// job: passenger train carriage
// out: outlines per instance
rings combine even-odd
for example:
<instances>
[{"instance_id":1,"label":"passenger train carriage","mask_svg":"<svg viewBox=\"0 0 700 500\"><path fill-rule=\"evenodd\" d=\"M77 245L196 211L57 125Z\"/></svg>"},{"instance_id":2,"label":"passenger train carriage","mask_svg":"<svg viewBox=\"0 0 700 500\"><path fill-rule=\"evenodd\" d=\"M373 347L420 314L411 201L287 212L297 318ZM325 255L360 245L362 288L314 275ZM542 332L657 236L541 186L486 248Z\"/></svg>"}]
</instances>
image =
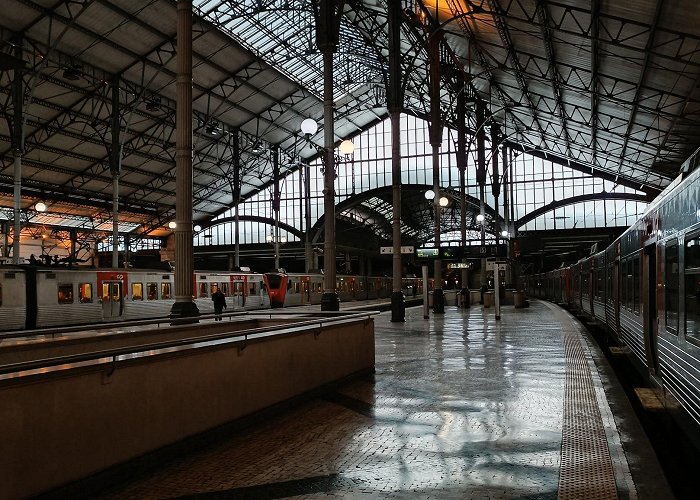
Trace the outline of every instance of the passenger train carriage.
<instances>
[{"instance_id":1,"label":"passenger train carriage","mask_svg":"<svg viewBox=\"0 0 700 500\"><path fill-rule=\"evenodd\" d=\"M80 269L47 268L28 266L2 266L0 270L0 331L27 329L163 317L168 316L174 303L174 273L154 270ZM228 311L271 307L271 296L282 281L270 279L265 274L245 272L197 271L193 277L194 300L201 314L213 313L212 295L218 288L225 294ZM392 278L338 275L336 289L341 302L391 297ZM285 289L284 306L320 304L323 291L324 276L319 274L289 274ZM403 287L407 296L422 293L422 282L415 278L404 278Z\"/></svg>"},{"instance_id":2,"label":"passenger train carriage","mask_svg":"<svg viewBox=\"0 0 700 500\"><path fill-rule=\"evenodd\" d=\"M560 302L593 318L607 330L616 342L628 348L638 366L656 384L671 393L696 422L700 423L700 168L683 179L678 179L651 204L642 218L625 232L609 247L565 269L526 277L526 288L531 295ZM569 273L569 280L554 280L554 287L544 286L560 271Z\"/></svg>"}]
</instances>

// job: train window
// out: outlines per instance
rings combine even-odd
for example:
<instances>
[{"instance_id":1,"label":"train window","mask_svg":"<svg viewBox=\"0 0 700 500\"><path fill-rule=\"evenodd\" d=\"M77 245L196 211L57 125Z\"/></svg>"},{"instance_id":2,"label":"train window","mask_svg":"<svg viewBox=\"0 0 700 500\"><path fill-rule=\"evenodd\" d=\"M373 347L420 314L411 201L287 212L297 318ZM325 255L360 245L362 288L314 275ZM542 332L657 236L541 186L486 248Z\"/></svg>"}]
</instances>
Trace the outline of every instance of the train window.
<instances>
[{"instance_id":1,"label":"train window","mask_svg":"<svg viewBox=\"0 0 700 500\"><path fill-rule=\"evenodd\" d=\"M69 304L74 302L73 297L73 284L58 284L58 304Z\"/></svg>"},{"instance_id":2,"label":"train window","mask_svg":"<svg viewBox=\"0 0 700 500\"><path fill-rule=\"evenodd\" d=\"M631 311L633 307L634 298L634 294L632 289L634 286L634 279L632 279L632 259L627 259L625 266L625 288L627 291L625 301L625 307Z\"/></svg>"},{"instance_id":3,"label":"train window","mask_svg":"<svg viewBox=\"0 0 700 500\"><path fill-rule=\"evenodd\" d=\"M139 282L134 282L136 283L132 283L131 294L133 302L134 301L139 300L143 300L143 284Z\"/></svg>"},{"instance_id":4,"label":"train window","mask_svg":"<svg viewBox=\"0 0 700 500\"><path fill-rule=\"evenodd\" d=\"M639 256L635 256L632 261L632 275L633 279L632 281L633 291L632 291L634 299L633 302L633 311L637 314L639 314L640 308L640 260Z\"/></svg>"},{"instance_id":5,"label":"train window","mask_svg":"<svg viewBox=\"0 0 700 500\"><path fill-rule=\"evenodd\" d=\"M685 246L685 309L686 337L700 343L700 236L696 236L695 238L687 240Z\"/></svg>"},{"instance_id":6,"label":"train window","mask_svg":"<svg viewBox=\"0 0 700 500\"><path fill-rule=\"evenodd\" d=\"M79 294L79 301L82 303L93 303L93 298L92 283L80 283L78 288Z\"/></svg>"},{"instance_id":7,"label":"train window","mask_svg":"<svg viewBox=\"0 0 700 500\"><path fill-rule=\"evenodd\" d=\"M171 287L171 283L167 283L163 282L162 284L161 282L161 299L166 300L166 299L170 299L172 298Z\"/></svg>"},{"instance_id":8,"label":"train window","mask_svg":"<svg viewBox=\"0 0 700 500\"><path fill-rule=\"evenodd\" d=\"M147 300L158 300L158 291L157 284L155 283L148 283L146 284L147 296Z\"/></svg>"},{"instance_id":9,"label":"train window","mask_svg":"<svg viewBox=\"0 0 700 500\"><path fill-rule=\"evenodd\" d=\"M222 282L220 286L222 293L226 296L230 295L229 294L229 284L225 282Z\"/></svg>"},{"instance_id":10,"label":"train window","mask_svg":"<svg viewBox=\"0 0 700 500\"><path fill-rule=\"evenodd\" d=\"M200 298L204 298L208 297L208 293L207 292L208 290L207 283L203 282L200 282L198 288L198 297Z\"/></svg>"},{"instance_id":11,"label":"train window","mask_svg":"<svg viewBox=\"0 0 700 500\"><path fill-rule=\"evenodd\" d=\"M677 335L678 331L679 288L679 254L677 241L674 241L671 245L667 244L665 250L665 264L664 268L665 280L665 292L664 301L666 330L670 333Z\"/></svg>"},{"instance_id":12,"label":"train window","mask_svg":"<svg viewBox=\"0 0 700 500\"><path fill-rule=\"evenodd\" d=\"M627 277L627 261L624 259L622 259L619 266L620 274L619 278L620 280L619 284L620 302L620 307L626 307L626 303L627 293L626 289Z\"/></svg>"}]
</instances>

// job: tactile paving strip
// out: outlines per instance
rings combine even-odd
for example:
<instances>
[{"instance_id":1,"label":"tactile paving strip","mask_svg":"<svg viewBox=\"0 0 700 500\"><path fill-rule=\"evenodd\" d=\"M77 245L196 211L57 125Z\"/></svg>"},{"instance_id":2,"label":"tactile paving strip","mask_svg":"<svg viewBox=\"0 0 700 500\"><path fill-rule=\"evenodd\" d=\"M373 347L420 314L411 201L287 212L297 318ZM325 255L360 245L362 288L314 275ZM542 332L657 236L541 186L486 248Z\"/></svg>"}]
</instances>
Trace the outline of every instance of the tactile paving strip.
<instances>
[{"instance_id":1,"label":"tactile paving strip","mask_svg":"<svg viewBox=\"0 0 700 500\"><path fill-rule=\"evenodd\" d=\"M561 463L558 500L575 500L618 499L614 473L606 436L597 402L590 370L578 334L565 330L566 380L564 407Z\"/></svg>"}]
</instances>

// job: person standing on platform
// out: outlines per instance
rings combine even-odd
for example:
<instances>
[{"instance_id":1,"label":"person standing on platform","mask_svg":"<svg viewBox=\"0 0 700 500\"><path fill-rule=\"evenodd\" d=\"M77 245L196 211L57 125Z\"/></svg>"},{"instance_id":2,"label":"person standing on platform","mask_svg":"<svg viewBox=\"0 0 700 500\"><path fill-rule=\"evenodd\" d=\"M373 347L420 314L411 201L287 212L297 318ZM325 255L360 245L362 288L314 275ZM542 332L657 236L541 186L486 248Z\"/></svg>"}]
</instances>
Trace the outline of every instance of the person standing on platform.
<instances>
[{"instance_id":1,"label":"person standing on platform","mask_svg":"<svg viewBox=\"0 0 700 500\"><path fill-rule=\"evenodd\" d=\"M225 296L218 287L217 289L212 295L212 300L214 304L215 321L221 321L222 319L221 315L224 308L226 308L226 301Z\"/></svg>"}]
</instances>

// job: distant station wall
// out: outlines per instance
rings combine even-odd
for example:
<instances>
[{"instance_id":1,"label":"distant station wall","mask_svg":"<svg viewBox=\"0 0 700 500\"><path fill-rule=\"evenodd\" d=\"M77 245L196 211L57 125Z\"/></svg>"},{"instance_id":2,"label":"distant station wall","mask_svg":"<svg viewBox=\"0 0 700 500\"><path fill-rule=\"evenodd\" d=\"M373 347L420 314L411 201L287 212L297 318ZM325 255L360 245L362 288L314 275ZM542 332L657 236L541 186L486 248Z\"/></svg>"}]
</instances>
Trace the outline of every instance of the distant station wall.
<instances>
[{"instance_id":1,"label":"distant station wall","mask_svg":"<svg viewBox=\"0 0 700 500\"><path fill-rule=\"evenodd\" d=\"M352 375L374 371L374 322L368 317L293 331L288 334L169 352L111 363L109 359L47 373L24 375L0 381L0 498L25 498L82 478L138 456Z\"/></svg>"}]
</instances>

